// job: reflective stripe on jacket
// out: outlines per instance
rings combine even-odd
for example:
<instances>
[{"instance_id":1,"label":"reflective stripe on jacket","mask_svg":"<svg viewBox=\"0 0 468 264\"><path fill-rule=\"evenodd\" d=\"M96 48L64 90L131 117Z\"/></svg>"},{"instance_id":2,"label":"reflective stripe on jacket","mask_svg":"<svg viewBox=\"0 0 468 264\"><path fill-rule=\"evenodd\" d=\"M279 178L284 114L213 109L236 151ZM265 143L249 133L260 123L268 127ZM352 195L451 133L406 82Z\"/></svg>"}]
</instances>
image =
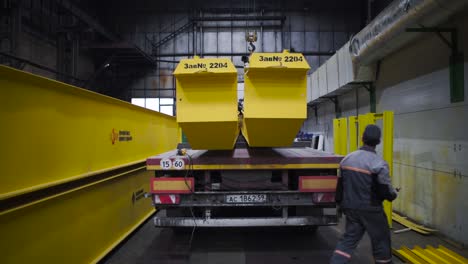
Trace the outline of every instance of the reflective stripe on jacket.
<instances>
[{"instance_id":1,"label":"reflective stripe on jacket","mask_svg":"<svg viewBox=\"0 0 468 264\"><path fill-rule=\"evenodd\" d=\"M344 208L366 210L382 210L382 204L383 200L387 200L391 201L395 199L397 194L390 181L388 164L381 157L377 155L374 149L365 146L347 155L340 164L340 174L337 185L336 198L337 202Z\"/></svg>"}]
</instances>

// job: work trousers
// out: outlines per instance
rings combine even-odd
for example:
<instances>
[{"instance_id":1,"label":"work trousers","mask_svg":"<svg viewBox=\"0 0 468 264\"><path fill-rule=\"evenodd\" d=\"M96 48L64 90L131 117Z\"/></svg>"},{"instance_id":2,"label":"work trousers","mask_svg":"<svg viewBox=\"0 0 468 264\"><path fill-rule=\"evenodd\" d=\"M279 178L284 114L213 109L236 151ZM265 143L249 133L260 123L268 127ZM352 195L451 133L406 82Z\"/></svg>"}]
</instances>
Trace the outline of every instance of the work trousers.
<instances>
[{"instance_id":1,"label":"work trousers","mask_svg":"<svg viewBox=\"0 0 468 264\"><path fill-rule=\"evenodd\" d=\"M350 260L354 250L366 231L370 236L375 263L392 263L391 241L390 232L386 216L383 210L376 212L349 209L345 209L344 213L346 217L346 229L344 234L337 245L330 262L332 264L348 263Z\"/></svg>"}]
</instances>

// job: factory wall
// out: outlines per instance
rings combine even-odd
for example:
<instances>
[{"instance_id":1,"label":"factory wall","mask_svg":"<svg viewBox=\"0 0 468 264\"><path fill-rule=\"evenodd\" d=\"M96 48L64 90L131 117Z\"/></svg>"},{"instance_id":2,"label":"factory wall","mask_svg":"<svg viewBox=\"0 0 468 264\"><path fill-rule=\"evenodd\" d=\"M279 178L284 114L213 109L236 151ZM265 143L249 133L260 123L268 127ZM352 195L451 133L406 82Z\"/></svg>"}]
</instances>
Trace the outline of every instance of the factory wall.
<instances>
[{"instance_id":1,"label":"factory wall","mask_svg":"<svg viewBox=\"0 0 468 264\"><path fill-rule=\"evenodd\" d=\"M57 50L56 43L52 41L43 38L39 38L32 34L27 32L21 32L19 35L19 39L16 56L21 57L22 58L58 71L57 66ZM76 77L77 79L86 80L91 76L94 70L94 64L91 58L82 52L79 57L77 65L78 65ZM22 70L53 79L58 79L55 73L26 64Z\"/></svg>"},{"instance_id":2,"label":"factory wall","mask_svg":"<svg viewBox=\"0 0 468 264\"><path fill-rule=\"evenodd\" d=\"M335 105L331 101L321 103L317 107L317 116L313 107L308 107L307 115L307 119L302 126L301 131L324 135L324 150L327 152L333 152L334 148L333 139L333 119L336 118L335 109ZM367 113L370 111L369 98L369 94L365 88L361 87L362 88L356 88L343 95L339 96L339 106L341 110L341 117L356 116L360 114Z\"/></svg>"},{"instance_id":3,"label":"factory wall","mask_svg":"<svg viewBox=\"0 0 468 264\"><path fill-rule=\"evenodd\" d=\"M94 71L94 63L87 51L79 48L93 34L89 32L81 32L76 30L80 24L76 18L59 7L55 1L29 1L2 1L4 12L1 17L0 30L3 34L0 38L0 51L6 55L0 55L0 63L49 78L55 79L75 85L82 86Z\"/></svg>"},{"instance_id":4,"label":"factory wall","mask_svg":"<svg viewBox=\"0 0 468 264\"><path fill-rule=\"evenodd\" d=\"M380 74L376 83L377 95L377 112L389 110L395 112L394 129L394 161L393 184L402 188L399 197L394 203L394 209L424 224L435 227L451 239L464 243L468 243L468 177L468 166L466 159L468 151L468 90L468 29L467 10L451 18L444 26L459 28L459 49L465 54L464 77L465 101L458 103L450 103L449 59L450 50L436 34L430 33L423 35L415 42L384 58L381 63ZM333 141L332 120L335 116L333 103L328 102L318 105L318 120L314 115L314 109L309 109L309 118L303 127L308 130L324 132L327 138L325 146L327 151L333 152ZM369 100L368 93L363 87L339 97L343 116L361 114L369 111Z\"/></svg>"},{"instance_id":5,"label":"factory wall","mask_svg":"<svg viewBox=\"0 0 468 264\"><path fill-rule=\"evenodd\" d=\"M450 49L434 34L427 35L419 41L384 59L381 66L382 74L377 83L378 111L391 110L395 111L394 154L394 184L403 188L399 198L394 204L394 208L423 223L434 226L444 234L460 242L468 243L468 194L466 190L468 186L468 166L466 162L468 151L468 83L468 67L466 55L468 51L468 35L466 13L464 12L465 17L459 16L450 21L447 26L456 25L459 31L459 47L465 54L465 101L460 103L450 103L450 84L448 64L449 64Z\"/></svg>"},{"instance_id":6,"label":"factory wall","mask_svg":"<svg viewBox=\"0 0 468 264\"><path fill-rule=\"evenodd\" d=\"M128 3L121 3L120 12L113 12L108 16L119 23L114 23L114 30L134 42L149 53L156 52L160 61L156 67L142 78L131 83L129 87L128 97L174 97L175 84L172 73L179 60L194 54L207 57L229 57L236 66L243 66L240 55L230 57L231 53L248 53L245 35L248 27L253 31L257 31L258 40L255 44L257 52L280 52L284 49L293 49L299 52L326 52L331 53L348 41L352 34L358 31L362 25L361 10L359 6L346 2L329 1L325 4L310 3L303 1L290 1L301 4L295 8L283 2L284 10L282 11L280 1L265 1L264 6L256 5L256 12L249 11L249 5L231 1L203 1L194 9L182 5L177 7L180 11L172 9L161 11L161 7L153 7L150 2L143 6L128 6ZM267 16L286 16L283 27L280 21L211 21L198 22L200 26L194 33L192 27L169 41L156 50L152 49L151 42L156 43L188 22L194 11L185 10L203 10L197 11L197 16L206 17ZM313 71L329 58L329 56L305 55ZM243 70L239 68L239 82L243 81ZM130 8L133 12L126 12Z\"/></svg>"}]
</instances>

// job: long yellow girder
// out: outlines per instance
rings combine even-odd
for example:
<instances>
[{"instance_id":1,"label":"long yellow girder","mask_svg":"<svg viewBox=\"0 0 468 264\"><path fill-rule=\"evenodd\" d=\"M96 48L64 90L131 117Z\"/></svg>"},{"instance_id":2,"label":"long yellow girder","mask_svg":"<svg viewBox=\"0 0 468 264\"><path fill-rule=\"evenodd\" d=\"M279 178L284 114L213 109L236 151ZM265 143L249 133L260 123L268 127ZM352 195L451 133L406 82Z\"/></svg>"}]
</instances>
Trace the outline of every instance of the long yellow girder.
<instances>
[{"instance_id":1,"label":"long yellow girder","mask_svg":"<svg viewBox=\"0 0 468 264\"><path fill-rule=\"evenodd\" d=\"M0 117L2 124L0 131L0 200L48 187L91 176L96 172L143 160L150 156L175 147L177 142L177 126L175 118L149 110L115 99L69 85L0 65L0 98L2 98Z\"/></svg>"},{"instance_id":2,"label":"long yellow girder","mask_svg":"<svg viewBox=\"0 0 468 264\"><path fill-rule=\"evenodd\" d=\"M0 118L2 125L0 132L0 199L3 203L0 209L0 249L0 263L96 263L154 212L154 208L149 200L143 199L143 194L149 190L149 180L155 173L146 170L145 161L147 157L176 148L178 127L175 118L59 82L0 65Z\"/></svg>"}]
</instances>

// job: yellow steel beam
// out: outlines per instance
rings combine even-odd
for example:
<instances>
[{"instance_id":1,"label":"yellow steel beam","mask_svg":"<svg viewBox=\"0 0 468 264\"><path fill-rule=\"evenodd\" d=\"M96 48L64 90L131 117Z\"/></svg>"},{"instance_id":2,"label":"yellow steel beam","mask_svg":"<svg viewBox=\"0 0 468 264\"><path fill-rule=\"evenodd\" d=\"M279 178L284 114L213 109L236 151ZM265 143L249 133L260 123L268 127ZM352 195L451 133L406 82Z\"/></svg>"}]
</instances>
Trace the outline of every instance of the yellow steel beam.
<instances>
[{"instance_id":1,"label":"yellow steel beam","mask_svg":"<svg viewBox=\"0 0 468 264\"><path fill-rule=\"evenodd\" d=\"M431 258L437 261L437 263L446 264L450 264L454 262L448 258L442 253L433 247L429 245L427 245L425 251Z\"/></svg>"},{"instance_id":2,"label":"yellow steel beam","mask_svg":"<svg viewBox=\"0 0 468 264\"><path fill-rule=\"evenodd\" d=\"M467 264L468 263L468 259L467 259L460 255L456 253L441 245L439 245L437 249L438 251L442 253L450 259L457 261L453 263Z\"/></svg>"},{"instance_id":3,"label":"yellow steel beam","mask_svg":"<svg viewBox=\"0 0 468 264\"><path fill-rule=\"evenodd\" d=\"M419 246L415 246L412 250L404 246L403 246L398 250L392 249L393 254L403 260L407 263L424 264L426 263L431 264L464 264L468 263L468 260L462 256L440 245L437 249L429 245L424 249Z\"/></svg>"},{"instance_id":4,"label":"yellow steel beam","mask_svg":"<svg viewBox=\"0 0 468 264\"><path fill-rule=\"evenodd\" d=\"M99 171L142 160L147 157L175 147L177 140L177 125L174 118L118 100L52 80L0 65L0 98L4 99L1 104L0 119L3 125L0 131L0 143L1 147L0 158L0 200L92 175Z\"/></svg>"},{"instance_id":5,"label":"yellow steel beam","mask_svg":"<svg viewBox=\"0 0 468 264\"><path fill-rule=\"evenodd\" d=\"M80 185L74 188L67 189L63 191L60 191L54 194L43 197L45 198L33 199L30 201L26 201L15 206L7 208L7 209L0 211L0 216L5 215L14 211L18 210L41 203L45 202L52 199L59 198L70 193L74 192L105 182L119 177L126 176L129 174L146 169L146 166L140 166L136 168L130 168L130 167L123 172L118 172L112 173L112 175L105 178L101 180L93 181L91 183ZM98 175L100 174L95 174Z\"/></svg>"},{"instance_id":6,"label":"yellow steel beam","mask_svg":"<svg viewBox=\"0 0 468 264\"><path fill-rule=\"evenodd\" d=\"M414 253L408 248L404 246L403 246L398 250L396 250L398 256L403 259L406 263L423 264L429 264L429 263Z\"/></svg>"},{"instance_id":7,"label":"yellow steel beam","mask_svg":"<svg viewBox=\"0 0 468 264\"><path fill-rule=\"evenodd\" d=\"M0 263L94 263L104 256L121 241L155 210L148 199L131 199L136 192L149 192L149 183L153 173L142 169L120 177L112 178L84 188L71 191L0 215L0 232L2 236L0 243L3 252L0 256Z\"/></svg>"},{"instance_id":8,"label":"yellow steel beam","mask_svg":"<svg viewBox=\"0 0 468 264\"><path fill-rule=\"evenodd\" d=\"M430 254L427 254L425 250L418 246L415 246L412 251L414 253L427 262L431 264L439 264L441 263L436 260L438 259L434 259Z\"/></svg>"},{"instance_id":9,"label":"yellow steel beam","mask_svg":"<svg viewBox=\"0 0 468 264\"><path fill-rule=\"evenodd\" d=\"M97 261L154 212L151 202L142 198L144 193L149 190L149 183L153 173L145 170L144 162L147 157L174 148L177 142L177 125L175 118L148 110L114 99L58 82L6 67L0 65L0 98L4 99L0 107L0 116L3 126L0 132L0 198L0 233L3 237L0 241L0 263L92 263Z\"/></svg>"}]
</instances>

